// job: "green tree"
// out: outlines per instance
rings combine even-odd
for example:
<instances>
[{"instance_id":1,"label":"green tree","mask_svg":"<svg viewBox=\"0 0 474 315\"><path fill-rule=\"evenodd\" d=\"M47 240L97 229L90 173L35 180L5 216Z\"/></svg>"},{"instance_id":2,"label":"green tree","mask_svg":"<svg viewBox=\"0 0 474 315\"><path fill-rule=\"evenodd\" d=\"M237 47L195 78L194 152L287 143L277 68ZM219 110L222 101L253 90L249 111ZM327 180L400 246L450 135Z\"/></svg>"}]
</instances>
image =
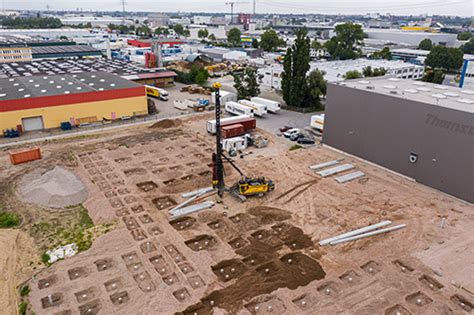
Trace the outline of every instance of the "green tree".
<instances>
[{"instance_id":1,"label":"green tree","mask_svg":"<svg viewBox=\"0 0 474 315\"><path fill-rule=\"evenodd\" d=\"M462 49L464 53L469 54L474 54L474 38L471 38L467 43L462 46Z\"/></svg>"},{"instance_id":2,"label":"green tree","mask_svg":"<svg viewBox=\"0 0 474 315\"><path fill-rule=\"evenodd\" d=\"M200 29L198 32L198 37L204 39L208 37L209 35L209 33L207 29Z\"/></svg>"},{"instance_id":3,"label":"green tree","mask_svg":"<svg viewBox=\"0 0 474 315\"><path fill-rule=\"evenodd\" d=\"M363 46L364 33L361 26L357 24L353 24L352 22L347 22L349 23L340 24L336 26L334 30L336 34L331 39L325 43L325 47L330 54L333 58L338 59L344 60L357 58L361 55L361 51L360 46Z\"/></svg>"},{"instance_id":4,"label":"green tree","mask_svg":"<svg viewBox=\"0 0 474 315\"><path fill-rule=\"evenodd\" d=\"M309 99L311 98L307 78L307 74L310 68L310 39L307 35L308 33L306 28L301 28L296 31L296 39L294 44L287 51L284 61L284 70L282 76L282 87L283 97L286 103L290 106L303 108L311 106Z\"/></svg>"},{"instance_id":5,"label":"green tree","mask_svg":"<svg viewBox=\"0 0 474 315\"><path fill-rule=\"evenodd\" d=\"M257 70L253 68L245 68L245 70L241 72L237 72L232 74L234 81L234 88L236 89L239 99L250 99L250 97L254 97L259 95L260 91L258 79Z\"/></svg>"},{"instance_id":6,"label":"green tree","mask_svg":"<svg viewBox=\"0 0 474 315\"><path fill-rule=\"evenodd\" d=\"M312 70L308 76L309 93L309 97L310 105L320 107L321 105L321 96L325 96L327 91L327 82L324 78L324 72L317 70Z\"/></svg>"},{"instance_id":7,"label":"green tree","mask_svg":"<svg viewBox=\"0 0 474 315\"><path fill-rule=\"evenodd\" d=\"M451 48L443 46L437 46L433 47L425 60L425 65L433 69L443 69L456 71L462 66L463 62L463 51L458 48Z\"/></svg>"},{"instance_id":8,"label":"green tree","mask_svg":"<svg viewBox=\"0 0 474 315\"><path fill-rule=\"evenodd\" d=\"M20 224L20 218L17 214L10 212L0 212L0 228L12 228Z\"/></svg>"},{"instance_id":9,"label":"green tree","mask_svg":"<svg viewBox=\"0 0 474 315\"><path fill-rule=\"evenodd\" d=\"M389 47L384 47L382 50L375 52L371 55L371 58L376 59L381 59L390 60L392 59L392 55Z\"/></svg>"},{"instance_id":10,"label":"green tree","mask_svg":"<svg viewBox=\"0 0 474 315\"><path fill-rule=\"evenodd\" d=\"M142 26L138 26L135 30L136 35L141 36L150 37L152 33L151 29L148 26L144 25L140 25Z\"/></svg>"},{"instance_id":11,"label":"green tree","mask_svg":"<svg viewBox=\"0 0 474 315\"><path fill-rule=\"evenodd\" d=\"M185 30L184 28L183 35L184 37L188 38L190 35L190 30L186 28Z\"/></svg>"},{"instance_id":12,"label":"green tree","mask_svg":"<svg viewBox=\"0 0 474 315\"><path fill-rule=\"evenodd\" d=\"M5 28L14 29L34 29L45 28L50 29L57 28L61 28L63 25L60 19L56 18L48 17L40 17L39 15L35 17L5 17L0 19L0 25Z\"/></svg>"},{"instance_id":13,"label":"green tree","mask_svg":"<svg viewBox=\"0 0 474 315\"><path fill-rule=\"evenodd\" d=\"M214 34L213 33L208 36L209 40L214 41L216 41L216 38Z\"/></svg>"},{"instance_id":14,"label":"green tree","mask_svg":"<svg viewBox=\"0 0 474 315\"><path fill-rule=\"evenodd\" d=\"M427 82L435 83L438 84L442 84L444 80L445 76L444 72L442 70L438 69L432 70L434 69L427 69L424 74L424 75L421 80Z\"/></svg>"},{"instance_id":15,"label":"green tree","mask_svg":"<svg viewBox=\"0 0 474 315\"><path fill-rule=\"evenodd\" d=\"M373 71L371 66L367 66L362 69L362 73L364 77L371 77L373 75Z\"/></svg>"},{"instance_id":16,"label":"green tree","mask_svg":"<svg viewBox=\"0 0 474 315\"><path fill-rule=\"evenodd\" d=\"M323 49L323 45L316 39L314 39L311 43L311 48L317 50L321 49L322 47Z\"/></svg>"},{"instance_id":17,"label":"green tree","mask_svg":"<svg viewBox=\"0 0 474 315\"><path fill-rule=\"evenodd\" d=\"M344 74L344 78L348 80L353 79L355 79L362 78L362 74L358 71L356 70L352 70L350 71L349 71Z\"/></svg>"},{"instance_id":18,"label":"green tree","mask_svg":"<svg viewBox=\"0 0 474 315\"><path fill-rule=\"evenodd\" d=\"M276 50L280 47L284 47L286 44L284 40L280 38L279 37L277 33L272 29L266 31L261 35L260 40L260 47L265 51L272 52Z\"/></svg>"},{"instance_id":19,"label":"green tree","mask_svg":"<svg viewBox=\"0 0 474 315\"><path fill-rule=\"evenodd\" d=\"M179 24L177 24L173 26L173 29L178 36L180 36L184 35L184 29L183 25Z\"/></svg>"},{"instance_id":20,"label":"green tree","mask_svg":"<svg viewBox=\"0 0 474 315\"><path fill-rule=\"evenodd\" d=\"M208 71L204 68L200 66L194 64L191 68L191 69L189 73L189 80L194 83L200 85L204 85L207 81L209 77L209 75Z\"/></svg>"},{"instance_id":21,"label":"green tree","mask_svg":"<svg viewBox=\"0 0 474 315\"><path fill-rule=\"evenodd\" d=\"M241 31L237 28L233 28L228 32L227 37L228 42L234 47L239 46L240 46L241 42Z\"/></svg>"},{"instance_id":22,"label":"green tree","mask_svg":"<svg viewBox=\"0 0 474 315\"><path fill-rule=\"evenodd\" d=\"M257 39L255 38L253 39L252 40L252 48L256 48L255 49L259 48L259 43Z\"/></svg>"},{"instance_id":23,"label":"green tree","mask_svg":"<svg viewBox=\"0 0 474 315\"><path fill-rule=\"evenodd\" d=\"M431 40L432 39L426 38L419 43L418 48L418 49L423 50L431 50L433 48L433 44Z\"/></svg>"},{"instance_id":24,"label":"green tree","mask_svg":"<svg viewBox=\"0 0 474 315\"><path fill-rule=\"evenodd\" d=\"M462 32L458 34L457 37L458 40L464 40L462 41L470 40L473 36L474 35L470 32Z\"/></svg>"},{"instance_id":25,"label":"green tree","mask_svg":"<svg viewBox=\"0 0 474 315\"><path fill-rule=\"evenodd\" d=\"M169 33L169 29L167 28L161 27L159 27L155 29L154 32L155 35L168 35Z\"/></svg>"}]
</instances>

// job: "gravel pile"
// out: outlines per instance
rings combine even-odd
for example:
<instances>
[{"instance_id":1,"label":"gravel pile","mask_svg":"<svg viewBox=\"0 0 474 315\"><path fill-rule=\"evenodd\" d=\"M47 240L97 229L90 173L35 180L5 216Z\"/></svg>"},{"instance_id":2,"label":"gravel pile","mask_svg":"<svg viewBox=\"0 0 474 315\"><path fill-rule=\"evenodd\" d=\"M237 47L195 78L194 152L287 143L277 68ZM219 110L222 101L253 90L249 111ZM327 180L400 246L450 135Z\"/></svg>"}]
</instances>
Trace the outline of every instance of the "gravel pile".
<instances>
[{"instance_id":1,"label":"gravel pile","mask_svg":"<svg viewBox=\"0 0 474 315\"><path fill-rule=\"evenodd\" d=\"M87 190L84 184L71 172L61 167L56 166L55 168L46 172L42 172L38 171L25 176L22 180L19 186L19 195L23 201L36 204L47 207L54 208L62 208L83 203L87 198Z\"/></svg>"}]
</instances>

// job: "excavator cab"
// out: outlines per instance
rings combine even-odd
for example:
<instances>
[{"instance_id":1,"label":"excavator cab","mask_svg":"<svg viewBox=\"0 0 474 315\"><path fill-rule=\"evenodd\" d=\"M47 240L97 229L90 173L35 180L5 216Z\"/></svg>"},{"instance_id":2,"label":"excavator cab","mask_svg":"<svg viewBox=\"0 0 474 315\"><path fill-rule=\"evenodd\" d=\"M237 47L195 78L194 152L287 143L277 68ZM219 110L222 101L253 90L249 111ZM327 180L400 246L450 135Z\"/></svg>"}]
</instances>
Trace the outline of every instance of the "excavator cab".
<instances>
[{"instance_id":1,"label":"excavator cab","mask_svg":"<svg viewBox=\"0 0 474 315\"><path fill-rule=\"evenodd\" d=\"M245 177L239 181L239 191L241 195L246 196L258 195L261 196L264 194L274 190L275 187L273 182L270 180L266 181L264 177L256 178L249 178Z\"/></svg>"}]
</instances>

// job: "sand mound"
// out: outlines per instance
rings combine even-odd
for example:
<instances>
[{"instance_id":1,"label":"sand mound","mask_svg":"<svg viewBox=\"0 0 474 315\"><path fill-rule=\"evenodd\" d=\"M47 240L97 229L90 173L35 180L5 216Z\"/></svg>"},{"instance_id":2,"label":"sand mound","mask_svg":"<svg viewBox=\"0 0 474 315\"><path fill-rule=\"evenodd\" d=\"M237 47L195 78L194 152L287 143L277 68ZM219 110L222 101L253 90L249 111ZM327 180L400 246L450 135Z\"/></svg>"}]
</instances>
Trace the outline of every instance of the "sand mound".
<instances>
[{"instance_id":1,"label":"sand mound","mask_svg":"<svg viewBox=\"0 0 474 315\"><path fill-rule=\"evenodd\" d=\"M181 121L177 119L173 120L169 119L164 119L152 125L151 128L162 128L164 129L177 127L181 125Z\"/></svg>"},{"instance_id":2,"label":"sand mound","mask_svg":"<svg viewBox=\"0 0 474 315\"><path fill-rule=\"evenodd\" d=\"M61 208L82 203L87 199L87 190L84 184L71 172L61 167L56 166L55 168L46 172L36 172L24 177L19 187L19 194L23 201L29 202L48 207L55 208Z\"/></svg>"}]
</instances>

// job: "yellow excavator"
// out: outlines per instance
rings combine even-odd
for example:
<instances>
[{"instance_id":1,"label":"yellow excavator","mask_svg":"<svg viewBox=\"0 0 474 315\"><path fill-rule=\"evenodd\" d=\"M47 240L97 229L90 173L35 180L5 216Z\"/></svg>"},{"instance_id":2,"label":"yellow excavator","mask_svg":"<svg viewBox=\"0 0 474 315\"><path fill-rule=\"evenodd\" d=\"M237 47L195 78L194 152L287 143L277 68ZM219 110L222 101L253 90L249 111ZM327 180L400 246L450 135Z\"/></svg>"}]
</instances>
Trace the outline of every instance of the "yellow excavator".
<instances>
[{"instance_id":1,"label":"yellow excavator","mask_svg":"<svg viewBox=\"0 0 474 315\"><path fill-rule=\"evenodd\" d=\"M213 86L215 90L216 100L216 105L215 109L216 117L216 151L212 155L212 166L213 170L212 175L212 181L213 187L217 189L219 196L223 196L224 191L228 191L233 195L242 201L245 201L247 196L262 196L267 193L274 190L276 188L272 180L267 180L263 177L252 178L245 175L243 173L231 159L224 155L222 148L221 139L220 116L221 112L220 107L220 83L215 83ZM241 175L241 179L228 189L225 188L224 179L224 171L222 157Z\"/></svg>"}]
</instances>

